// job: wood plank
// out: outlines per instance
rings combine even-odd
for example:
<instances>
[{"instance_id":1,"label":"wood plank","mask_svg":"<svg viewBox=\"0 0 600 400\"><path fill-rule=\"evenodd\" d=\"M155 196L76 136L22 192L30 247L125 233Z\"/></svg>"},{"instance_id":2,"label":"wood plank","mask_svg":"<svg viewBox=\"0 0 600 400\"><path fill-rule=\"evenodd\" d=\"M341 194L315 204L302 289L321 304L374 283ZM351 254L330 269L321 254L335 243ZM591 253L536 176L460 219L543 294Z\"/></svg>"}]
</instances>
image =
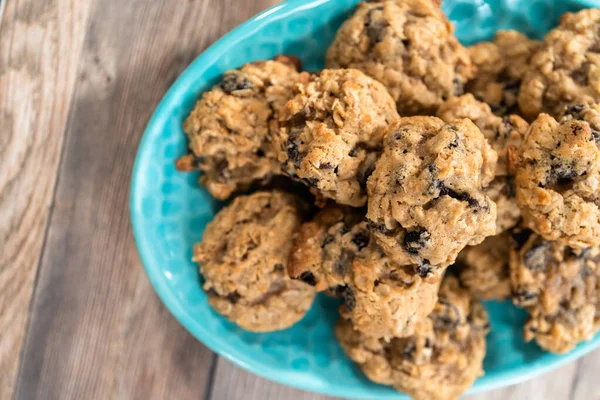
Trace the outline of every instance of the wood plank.
<instances>
[{"instance_id":1,"label":"wood plank","mask_svg":"<svg viewBox=\"0 0 600 400\"><path fill-rule=\"evenodd\" d=\"M20 399L46 398L109 399L198 398L204 395L214 359L213 354L190 336L169 314L154 293L144 273L130 232L128 198L131 169L142 132L153 110L168 87L191 60L213 41L264 6L262 1L211 0L170 3L153 0L131 0L126 2L96 0L91 16L83 53L54 203L54 207L40 269L31 322L16 397Z\"/></svg>"},{"instance_id":2,"label":"wood plank","mask_svg":"<svg viewBox=\"0 0 600 400\"><path fill-rule=\"evenodd\" d=\"M531 400L564 399L579 400L598 399L600 387L593 375L600 362L598 355L590 355L591 360L586 360L588 364L586 377L576 372L583 370L577 363L572 363L542 376L518 385L466 397L465 400L519 400L526 399ZM281 399L294 400L334 400L334 398L303 391L284 386L249 373L220 358L217 365L213 386L210 399L215 400L227 399L232 400L277 400ZM576 377L580 377L578 387L575 391L577 397L570 397L576 382ZM594 392L597 397L593 396Z\"/></svg>"},{"instance_id":3,"label":"wood plank","mask_svg":"<svg viewBox=\"0 0 600 400\"><path fill-rule=\"evenodd\" d=\"M219 358L215 373L215 377L209 399L214 400L279 400L283 399L290 400L334 400L334 398L320 395L296 389L267 380L245 371L230 363L223 358Z\"/></svg>"},{"instance_id":4,"label":"wood plank","mask_svg":"<svg viewBox=\"0 0 600 400\"><path fill-rule=\"evenodd\" d=\"M3 15L0 26L0 174L0 399L9 399L14 391L25 334L32 294L53 196L67 118L89 13L91 0L50 0L44 1L0 1L0 11Z\"/></svg>"},{"instance_id":5,"label":"wood plank","mask_svg":"<svg viewBox=\"0 0 600 400\"><path fill-rule=\"evenodd\" d=\"M466 397L465 400L520 400L524 399L531 400L562 399L569 399L577 375L578 367L578 363L574 362L526 382L517 385L480 394Z\"/></svg>"},{"instance_id":6,"label":"wood plank","mask_svg":"<svg viewBox=\"0 0 600 400\"><path fill-rule=\"evenodd\" d=\"M600 381L598 378L598 371L600 371L600 349L598 349L581 359L578 363L578 369L570 395L569 400L600 400Z\"/></svg>"}]
</instances>

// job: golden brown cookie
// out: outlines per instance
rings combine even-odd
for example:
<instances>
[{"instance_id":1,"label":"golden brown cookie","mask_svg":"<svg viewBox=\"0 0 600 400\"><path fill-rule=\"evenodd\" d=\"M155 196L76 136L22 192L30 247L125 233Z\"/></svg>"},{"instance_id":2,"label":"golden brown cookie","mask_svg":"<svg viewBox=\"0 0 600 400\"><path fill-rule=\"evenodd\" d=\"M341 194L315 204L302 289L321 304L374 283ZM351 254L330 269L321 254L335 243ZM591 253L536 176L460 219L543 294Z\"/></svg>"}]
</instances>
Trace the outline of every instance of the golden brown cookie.
<instances>
[{"instance_id":1,"label":"golden brown cookie","mask_svg":"<svg viewBox=\"0 0 600 400\"><path fill-rule=\"evenodd\" d=\"M502 300L509 298L511 293L510 285L509 270L510 231L496 236L487 237L480 245L467 247L458 255L458 274L462 285L469 290L472 295L480 299L489 300L491 299Z\"/></svg>"},{"instance_id":2,"label":"golden brown cookie","mask_svg":"<svg viewBox=\"0 0 600 400\"><path fill-rule=\"evenodd\" d=\"M467 291L461 288L455 277L446 277L442 284L437 305L429 317L423 320L413 336L393 339L389 342L363 334L353 328L351 322L341 319L336 327L336 336L346 354L358 365L368 378L377 383L393 386L399 391L407 393L415 400L451 400L457 398L472 385L476 378L483 374L482 364L486 349L485 337L489 329L488 317L484 308L475 298L470 297Z\"/></svg>"},{"instance_id":3,"label":"golden brown cookie","mask_svg":"<svg viewBox=\"0 0 600 400\"><path fill-rule=\"evenodd\" d=\"M495 114L501 116L518 113L518 98L522 80L528 69L530 60L535 51L541 46L541 42L530 39L515 30L497 31L493 41L478 43L468 48L472 63L477 67L477 73L473 80L469 81L466 87L467 91L473 94L477 99L487 103Z\"/></svg>"},{"instance_id":4,"label":"golden brown cookie","mask_svg":"<svg viewBox=\"0 0 600 400\"><path fill-rule=\"evenodd\" d=\"M552 352L563 353L570 350L581 341L590 340L600 327L600 246L583 249L574 249L558 242L550 242L528 230L523 230L512 237L514 241L510 256L510 277L514 303L526 309L530 315L524 327L524 336L527 341L534 340L544 349Z\"/></svg>"},{"instance_id":5,"label":"golden brown cookie","mask_svg":"<svg viewBox=\"0 0 600 400\"><path fill-rule=\"evenodd\" d=\"M429 0L391 0L359 4L355 13L342 26L327 53L326 62L328 68L357 68L383 83L389 90L397 104L400 115L433 114L441 102L451 96L462 94L464 85L475 73L466 50L458 41L453 33L454 28L441 10L439 1Z\"/></svg>"},{"instance_id":6,"label":"golden brown cookie","mask_svg":"<svg viewBox=\"0 0 600 400\"><path fill-rule=\"evenodd\" d=\"M517 200L524 218L525 225L548 240L561 240L572 247L581 248L600 244L600 151L597 132L584 120L567 119L560 123L547 114L541 114L532 124L520 149L515 181Z\"/></svg>"},{"instance_id":7,"label":"golden brown cookie","mask_svg":"<svg viewBox=\"0 0 600 400\"><path fill-rule=\"evenodd\" d=\"M559 25L546 35L542 46L531 59L529 70L525 75L522 83L518 101L521 110L528 119L535 119L539 113L547 113L556 117L565 105L572 103L580 103L587 104L600 101L600 9L587 9L576 13L566 13L561 17Z\"/></svg>"},{"instance_id":8,"label":"golden brown cookie","mask_svg":"<svg viewBox=\"0 0 600 400\"><path fill-rule=\"evenodd\" d=\"M366 201L365 184L381 146L384 129L398 117L394 103L386 89L378 82L357 70L348 69L324 70L312 81L298 87L299 93L287 103L281 115L281 130L273 139L282 165L283 172L305 183L320 195L332 199L341 204L353 206L363 206Z\"/></svg>"},{"instance_id":9,"label":"golden brown cookie","mask_svg":"<svg viewBox=\"0 0 600 400\"><path fill-rule=\"evenodd\" d=\"M286 268L294 237L308 210L307 204L294 195L278 191L268 192L258 192L251 195L238 197L228 206L220 211L207 226L202 241L194 247L194 260L200 264L200 271L204 279L203 289L207 291L209 304L217 311L246 330L260 332L279 330L289 327L302 318L310 307L315 295L315 290L309 284L289 279Z\"/></svg>"},{"instance_id":10,"label":"golden brown cookie","mask_svg":"<svg viewBox=\"0 0 600 400\"><path fill-rule=\"evenodd\" d=\"M226 72L216 86L204 93L184 123L184 128L189 140L189 154L180 158L176 164L178 170L187 171L198 169L202 172L200 181L215 198L224 200L236 191L248 189L255 181L267 181L272 175L280 173L276 154L271 145L271 131L269 126L278 116L286 102L292 97L293 88L298 82L308 80L308 74L297 72L293 57L279 56L274 60L249 63L239 69Z\"/></svg>"},{"instance_id":11,"label":"golden brown cookie","mask_svg":"<svg viewBox=\"0 0 600 400\"><path fill-rule=\"evenodd\" d=\"M401 265L415 264L420 275L425 277L454 262L458 254L465 246L478 244L496 231L496 206L485 193L484 189L494 177L497 155L478 128L468 119L457 120L448 125L436 117L405 117L390 126L384 140L383 152L367 184L369 199L367 216L373 235L390 259Z\"/></svg>"},{"instance_id":12,"label":"golden brown cookie","mask_svg":"<svg viewBox=\"0 0 600 400\"><path fill-rule=\"evenodd\" d=\"M327 291L331 295L344 297L344 305L341 310L343 316L352 321L355 328L368 335L389 339L410 334L415 325L432 311L437 301L437 293L440 283L428 283L415 274L412 266L399 266L391 262L372 238L364 214L361 210L334 206L330 206L321 211L314 219L301 227L291 254L288 269L291 276L315 286L318 291Z\"/></svg>"},{"instance_id":13,"label":"golden brown cookie","mask_svg":"<svg viewBox=\"0 0 600 400\"><path fill-rule=\"evenodd\" d=\"M458 97L454 97L443 103L438 109L437 116L448 123L460 118L467 118L473 121L483 134L492 147L498 154L498 162L494 179L486 189L486 193L497 205L497 233L500 233L516 225L520 218L520 212L516 203L514 187L514 178L507 168L507 147L512 146L519 147L528 126L527 122L517 115L512 114L501 117L494 114L488 104L478 101L471 93Z\"/></svg>"}]
</instances>

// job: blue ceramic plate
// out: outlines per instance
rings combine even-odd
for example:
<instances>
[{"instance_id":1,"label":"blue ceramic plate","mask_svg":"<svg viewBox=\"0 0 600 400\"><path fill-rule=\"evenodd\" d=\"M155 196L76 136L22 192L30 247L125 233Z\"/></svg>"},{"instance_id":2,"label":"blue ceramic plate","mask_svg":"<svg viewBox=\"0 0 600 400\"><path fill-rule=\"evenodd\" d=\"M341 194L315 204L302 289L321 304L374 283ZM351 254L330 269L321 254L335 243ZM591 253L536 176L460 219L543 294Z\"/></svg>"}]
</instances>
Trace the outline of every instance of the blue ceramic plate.
<instances>
[{"instance_id":1,"label":"blue ceramic plate","mask_svg":"<svg viewBox=\"0 0 600 400\"><path fill-rule=\"evenodd\" d=\"M352 11L359 0L292 0L274 7L251 19L218 41L192 63L170 89L154 113L141 142L134 168L131 191L131 213L135 238L149 278L161 299L173 314L198 340L237 365L254 373L294 387L335 396L354 398L407 399L390 388L371 383L345 356L333 336L332 328L337 319L336 302L320 296L303 320L292 328L277 333L259 334L245 332L212 311L201 288L197 266L191 262L193 244L201 239L205 226L213 217L218 205L197 183L197 174L176 173L173 162L187 150L182 123L202 91L211 87L223 72L251 61L270 58L281 53L299 55L308 70L321 68L326 50L339 26ZM526 380L582 356L600 344L600 336L579 346L567 355L555 355L543 352L536 345L522 341L521 330L525 314L508 303L491 302L487 305L493 328L488 338L488 352L484 365L486 374L476 382L470 393L481 392ZM496 30L512 28L538 38L555 25L561 13L600 5L600 1L588 0L469 0L445 0L443 8L455 25L458 38L465 44L490 39Z\"/></svg>"}]
</instances>

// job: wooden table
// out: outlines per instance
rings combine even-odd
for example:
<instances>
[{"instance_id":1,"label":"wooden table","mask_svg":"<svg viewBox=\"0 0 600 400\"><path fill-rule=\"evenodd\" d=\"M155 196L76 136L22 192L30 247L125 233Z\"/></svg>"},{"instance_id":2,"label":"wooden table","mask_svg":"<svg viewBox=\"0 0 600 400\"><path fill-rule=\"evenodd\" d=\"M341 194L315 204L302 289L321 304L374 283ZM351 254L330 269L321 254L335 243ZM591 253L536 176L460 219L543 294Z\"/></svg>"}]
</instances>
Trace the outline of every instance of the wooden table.
<instances>
[{"instance_id":1,"label":"wooden table","mask_svg":"<svg viewBox=\"0 0 600 400\"><path fill-rule=\"evenodd\" d=\"M128 207L129 182L135 153L146 123L161 97L185 67L213 41L257 12L277 2L273 0L93 0L7 0L0 29L0 399L183 399L322 399L326 398L279 385L245 372L212 353L182 328L159 301L144 273L132 238ZM519 386L471 397L475 399L600 399L600 350L556 371Z\"/></svg>"}]
</instances>

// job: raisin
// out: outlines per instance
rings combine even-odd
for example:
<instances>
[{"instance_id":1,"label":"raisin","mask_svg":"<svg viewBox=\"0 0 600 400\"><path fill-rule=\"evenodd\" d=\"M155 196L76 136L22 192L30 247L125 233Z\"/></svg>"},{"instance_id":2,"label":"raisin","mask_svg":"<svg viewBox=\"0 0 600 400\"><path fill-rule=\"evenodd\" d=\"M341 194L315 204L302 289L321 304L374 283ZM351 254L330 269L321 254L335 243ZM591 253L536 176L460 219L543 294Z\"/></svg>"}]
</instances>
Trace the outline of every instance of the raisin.
<instances>
[{"instance_id":1,"label":"raisin","mask_svg":"<svg viewBox=\"0 0 600 400\"><path fill-rule=\"evenodd\" d=\"M419 276L423 278L425 278L431 274L433 273L432 266L430 265L428 260L424 259L422 263L416 267L416 271Z\"/></svg>"},{"instance_id":2,"label":"raisin","mask_svg":"<svg viewBox=\"0 0 600 400\"><path fill-rule=\"evenodd\" d=\"M515 290L512 294L513 299L518 303L516 304L524 304L531 301L532 300L537 299L538 295L537 293L530 292L526 290L524 291Z\"/></svg>"},{"instance_id":3,"label":"raisin","mask_svg":"<svg viewBox=\"0 0 600 400\"><path fill-rule=\"evenodd\" d=\"M561 189L565 190L569 189L572 185L575 179L578 175L570 166L561 164L559 165L552 165L548 181L549 184L558 186Z\"/></svg>"},{"instance_id":4,"label":"raisin","mask_svg":"<svg viewBox=\"0 0 600 400\"><path fill-rule=\"evenodd\" d=\"M404 348L403 353L404 357L410 361L413 361L416 350L416 344L413 342L411 342Z\"/></svg>"},{"instance_id":5,"label":"raisin","mask_svg":"<svg viewBox=\"0 0 600 400\"><path fill-rule=\"evenodd\" d=\"M504 116L502 119L502 123L498 128L496 131L496 137L499 138L504 138L508 137L510 133L513 129L513 126L509 116Z\"/></svg>"},{"instance_id":6,"label":"raisin","mask_svg":"<svg viewBox=\"0 0 600 400\"><path fill-rule=\"evenodd\" d=\"M478 209L486 208L487 207L482 207L480 203L475 199L466 193L458 193L452 189L447 187L440 181L436 181L434 184L439 188L439 196L448 196L454 199L458 200L462 202L467 202L470 207Z\"/></svg>"},{"instance_id":7,"label":"raisin","mask_svg":"<svg viewBox=\"0 0 600 400\"><path fill-rule=\"evenodd\" d=\"M217 161L215 165L215 168L219 176L224 179L228 179L230 176L230 172L228 169L228 162L226 159L222 159L218 161Z\"/></svg>"},{"instance_id":8,"label":"raisin","mask_svg":"<svg viewBox=\"0 0 600 400\"><path fill-rule=\"evenodd\" d=\"M435 329L445 330L449 330L458 327L461 321L461 317L459 309L453 304L449 302L443 298L438 299L438 306L434 312L432 315L434 321L434 325ZM437 309L438 308L442 308L441 311Z\"/></svg>"},{"instance_id":9,"label":"raisin","mask_svg":"<svg viewBox=\"0 0 600 400\"><path fill-rule=\"evenodd\" d=\"M583 86L587 86L589 82L589 75L591 64L592 63L586 62L585 62L577 69L572 72L571 75L574 81Z\"/></svg>"},{"instance_id":10,"label":"raisin","mask_svg":"<svg viewBox=\"0 0 600 400\"><path fill-rule=\"evenodd\" d=\"M597 145L600 145L600 131L593 129L591 129L591 133L592 137L591 139L595 141Z\"/></svg>"},{"instance_id":11,"label":"raisin","mask_svg":"<svg viewBox=\"0 0 600 400\"><path fill-rule=\"evenodd\" d=\"M301 181L305 183L307 185L311 187L317 186L318 180L317 178L310 177L312 178L302 178Z\"/></svg>"},{"instance_id":12,"label":"raisin","mask_svg":"<svg viewBox=\"0 0 600 400\"><path fill-rule=\"evenodd\" d=\"M514 198L516 195L515 185L514 180L514 176L512 175L507 175L505 179L505 184L503 188L502 187L502 192L506 197L510 198Z\"/></svg>"},{"instance_id":13,"label":"raisin","mask_svg":"<svg viewBox=\"0 0 600 400\"><path fill-rule=\"evenodd\" d=\"M265 155L264 151L262 149L258 149L256 153L257 156L260 157L264 157Z\"/></svg>"},{"instance_id":14,"label":"raisin","mask_svg":"<svg viewBox=\"0 0 600 400\"><path fill-rule=\"evenodd\" d=\"M393 232L393 231L389 229L384 225L386 224L379 224L375 222L371 221L368 221L368 226L372 231L376 231L385 234L389 234Z\"/></svg>"},{"instance_id":15,"label":"raisin","mask_svg":"<svg viewBox=\"0 0 600 400\"><path fill-rule=\"evenodd\" d=\"M309 271L306 271L302 272L299 278L300 278L300 280L310 285L311 286L316 286L316 281L315 277L313 273Z\"/></svg>"},{"instance_id":16,"label":"raisin","mask_svg":"<svg viewBox=\"0 0 600 400\"><path fill-rule=\"evenodd\" d=\"M518 250L522 248L528 240L533 233L530 229L525 229L521 230L519 229L514 231L513 232L511 236L511 237L513 241L513 246Z\"/></svg>"},{"instance_id":17,"label":"raisin","mask_svg":"<svg viewBox=\"0 0 600 400\"><path fill-rule=\"evenodd\" d=\"M334 297L342 297L347 288L347 286L343 285L337 285L334 289L333 293Z\"/></svg>"},{"instance_id":18,"label":"raisin","mask_svg":"<svg viewBox=\"0 0 600 400\"><path fill-rule=\"evenodd\" d=\"M235 304L238 302L241 297L239 293L236 291L226 296L226 298L230 303Z\"/></svg>"},{"instance_id":19,"label":"raisin","mask_svg":"<svg viewBox=\"0 0 600 400\"><path fill-rule=\"evenodd\" d=\"M431 237L430 233L424 228L420 228L406 233L403 239L403 248L410 254L416 255L420 253L421 250L429 244Z\"/></svg>"},{"instance_id":20,"label":"raisin","mask_svg":"<svg viewBox=\"0 0 600 400\"><path fill-rule=\"evenodd\" d=\"M235 73L230 73L225 75L224 75L219 85L222 90L227 93L230 94L235 91L243 90L252 88L252 83L245 77L239 74Z\"/></svg>"},{"instance_id":21,"label":"raisin","mask_svg":"<svg viewBox=\"0 0 600 400\"><path fill-rule=\"evenodd\" d=\"M582 119L581 112L585 109L585 105L581 104L574 104L576 105L571 105L566 108L565 115L569 115L573 117L575 119Z\"/></svg>"},{"instance_id":22,"label":"raisin","mask_svg":"<svg viewBox=\"0 0 600 400\"><path fill-rule=\"evenodd\" d=\"M299 151L297 143L294 140L290 139L289 141L288 139L287 153L288 159L296 166L298 166L302 160L302 156L300 152Z\"/></svg>"},{"instance_id":23,"label":"raisin","mask_svg":"<svg viewBox=\"0 0 600 400\"><path fill-rule=\"evenodd\" d=\"M327 234L325 237L321 246L321 248L323 248L334 241L334 236L332 235Z\"/></svg>"},{"instance_id":24,"label":"raisin","mask_svg":"<svg viewBox=\"0 0 600 400\"><path fill-rule=\"evenodd\" d=\"M367 35L369 39L371 47L384 40L385 36L385 28L388 26L383 17L382 13L383 7L377 7L369 11L367 15L366 30ZM379 14L379 18L377 18L377 14Z\"/></svg>"},{"instance_id":25,"label":"raisin","mask_svg":"<svg viewBox=\"0 0 600 400\"><path fill-rule=\"evenodd\" d=\"M347 287L346 287L342 295L342 296L344 300L344 304L349 312L350 311L351 311L355 308L356 304L356 300L354 295L352 291Z\"/></svg>"},{"instance_id":26,"label":"raisin","mask_svg":"<svg viewBox=\"0 0 600 400\"><path fill-rule=\"evenodd\" d=\"M461 96L464 92L464 83L459 77L455 77L453 80L453 90L454 96Z\"/></svg>"},{"instance_id":27,"label":"raisin","mask_svg":"<svg viewBox=\"0 0 600 400\"><path fill-rule=\"evenodd\" d=\"M288 123L290 127L298 129L299 128L303 128L306 124L307 119L309 119L311 115L311 110L305 107L300 111L292 116L288 121Z\"/></svg>"},{"instance_id":28,"label":"raisin","mask_svg":"<svg viewBox=\"0 0 600 400\"><path fill-rule=\"evenodd\" d=\"M549 242L542 240L537 240L532 246L524 255L524 263L527 268L534 271L541 270L545 268L547 263L547 253L549 249Z\"/></svg>"},{"instance_id":29,"label":"raisin","mask_svg":"<svg viewBox=\"0 0 600 400\"><path fill-rule=\"evenodd\" d=\"M375 165L371 165L364 171L359 172L357 176L357 179L361 188L363 192L366 192L367 188L367 183L370 176L371 176L375 169Z\"/></svg>"},{"instance_id":30,"label":"raisin","mask_svg":"<svg viewBox=\"0 0 600 400\"><path fill-rule=\"evenodd\" d=\"M197 168L199 168L205 163L206 159L206 157L200 155L196 155L193 153L189 153L192 155L194 164Z\"/></svg>"},{"instance_id":31,"label":"raisin","mask_svg":"<svg viewBox=\"0 0 600 400\"><path fill-rule=\"evenodd\" d=\"M369 244L370 238L368 234L364 232L357 232L352 238L352 242L356 245L359 251L360 251L364 248Z\"/></svg>"},{"instance_id":32,"label":"raisin","mask_svg":"<svg viewBox=\"0 0 600 400\"><path fill-rule=\"evenodd\" d=\"M355 256L354 252L347 249L342 249L340 256L333 268L335 273L341 276L345 276L351 270L352 266Z\"/></svg>"},{"instance_id":33,"label":"raisin","mask_svg":"<svg viewBox=\"0 0 600 400\"><path fill-rule=\"evenodd\" d=\"M330 163L322 163L319 165L319 169L324 170L328 170L333 168L333 165Z\"/></svg>"}]
</instances>

